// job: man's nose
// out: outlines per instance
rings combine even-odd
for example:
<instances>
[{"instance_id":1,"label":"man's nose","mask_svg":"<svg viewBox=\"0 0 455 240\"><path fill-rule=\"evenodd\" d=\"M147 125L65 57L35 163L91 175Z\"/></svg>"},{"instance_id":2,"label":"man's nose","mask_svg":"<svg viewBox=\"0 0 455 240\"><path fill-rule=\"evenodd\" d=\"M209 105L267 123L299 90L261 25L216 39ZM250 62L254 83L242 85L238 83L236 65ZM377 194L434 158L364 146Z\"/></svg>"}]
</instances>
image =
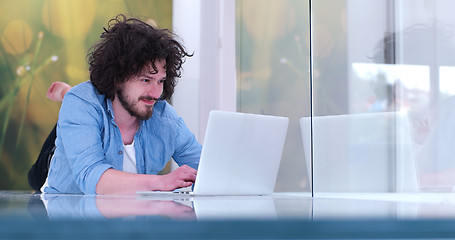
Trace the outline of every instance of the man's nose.
<instances>
[{"instance_id":1,"label":"man's nose","mask_svg":"<svg viewBox=\"0 0 455 240\"><path fill-rule=\"evenodd\" d=\"M162 94L163 90L163 86L159 84L155 83L153 83L149 85L147 91L147 95L151 97L156 98L158 99Z\"/></svg>"}]
</instances>

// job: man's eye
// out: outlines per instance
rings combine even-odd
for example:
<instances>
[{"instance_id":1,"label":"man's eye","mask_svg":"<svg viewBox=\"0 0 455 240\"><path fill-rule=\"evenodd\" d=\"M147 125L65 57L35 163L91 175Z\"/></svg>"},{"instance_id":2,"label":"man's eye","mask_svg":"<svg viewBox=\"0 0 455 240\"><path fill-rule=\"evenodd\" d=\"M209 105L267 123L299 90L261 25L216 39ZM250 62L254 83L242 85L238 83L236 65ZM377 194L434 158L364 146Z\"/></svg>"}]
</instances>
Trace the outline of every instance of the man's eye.
<instances>
[{"instance_id":1,"label":"man's eye","mask_svg":"<svg viewBox=\"0 0 455 240\"><path fill-rule=\"evenodd\" d=\"M163 79L159 81L159 83L163 83L166 79Z\"/></svg>"},{"instance_id":2,"label":"man's eye","mask_svg":"<svg viewBox=\"0 0 455 240\"><path fill-rule=\"evenodd\" d=\"M142 82L146 82L146 83L150 81L149 79L142 79Z\"/></svg>"}]
</instances>

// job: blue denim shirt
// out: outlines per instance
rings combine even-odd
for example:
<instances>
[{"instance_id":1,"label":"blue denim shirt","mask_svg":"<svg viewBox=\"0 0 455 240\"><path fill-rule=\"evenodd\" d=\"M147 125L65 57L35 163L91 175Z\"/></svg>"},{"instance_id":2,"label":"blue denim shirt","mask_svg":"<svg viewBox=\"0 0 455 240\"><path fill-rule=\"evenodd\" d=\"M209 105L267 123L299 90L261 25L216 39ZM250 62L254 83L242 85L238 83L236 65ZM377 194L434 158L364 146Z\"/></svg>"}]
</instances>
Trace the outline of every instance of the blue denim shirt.
<instances>
[{"instance_id":1,"label":"blue denim shirt","mask_svg":"<svg viewBox=\"0 0 455 240\"><path fill-rule=\"evenodd\" d=\"M106 170L111 168L119 170L123 169L123 154L124 149L120 131L114 120L112 102L98 92L94 86L88 81L75 86L66 94L61 107L57 127L56 149L50 167L48 177L48 186L43 191L47 193L95 194L96 186L101 176ZM183 121L177 114L170 104L165 101L157 101L154 106L152 117L148 120L142 121L134 137L134 144L136 155L136 165L139 174L156 174L163 169L166 164L172 157L178 165L187 165L197 169L202 148Z\"/></svg>"}]
</instances>

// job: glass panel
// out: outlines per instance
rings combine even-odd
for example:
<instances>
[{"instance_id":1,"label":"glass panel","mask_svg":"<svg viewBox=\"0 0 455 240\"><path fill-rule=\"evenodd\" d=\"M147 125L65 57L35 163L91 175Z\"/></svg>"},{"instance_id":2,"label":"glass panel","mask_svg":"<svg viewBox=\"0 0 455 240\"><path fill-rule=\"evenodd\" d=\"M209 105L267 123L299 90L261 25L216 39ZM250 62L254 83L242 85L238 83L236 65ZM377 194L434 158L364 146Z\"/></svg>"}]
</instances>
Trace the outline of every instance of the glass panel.
<instances>
[{"instance_id":1,"label":"glass panel","mask_svg":"<svg viewBox=\"0 0 455 240\"><path fill-rule=\"evenodd\" d=\"M455 2L444 0L427 1L423 0L373 0L369 1L355 0L313 0L314 84L314 116L313 120L314 166L314 192L393 192L428 191L452 191L455 181L453 168L455 164L453 146L455 134L453 125L453 106L455 53L453 43L455 17L449 10L455 8Z\"/></svg>"},{"instance_id":2,"label":"glass panel","mask_svg":"<svg viewBox=\"0 0 455 240\"><path fill-rule=\"evenodd\" d=\"M310 187L305 156L302 145L302 140L299 122L300 118L310 115L309 72L309 51L308 44L309 34L308 1L294 0L238 0L236 4L237 10L237 69L238 73L237 94L237 110L241 112L255 113L271 115L288 116L290 120L284 151L276 185L276 191L309 191Z\"/></svg>"}]
</instances>

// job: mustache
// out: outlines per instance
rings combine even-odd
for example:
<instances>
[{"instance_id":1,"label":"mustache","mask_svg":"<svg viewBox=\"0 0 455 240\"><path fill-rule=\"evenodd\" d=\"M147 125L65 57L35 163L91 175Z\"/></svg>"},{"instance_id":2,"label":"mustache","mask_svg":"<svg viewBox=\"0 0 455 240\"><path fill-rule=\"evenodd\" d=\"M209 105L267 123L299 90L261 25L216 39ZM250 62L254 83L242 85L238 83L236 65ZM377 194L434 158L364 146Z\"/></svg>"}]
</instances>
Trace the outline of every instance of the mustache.
<instances>
[{"instance_id":1,"label":"mustache","mask_svg":"<svg viewBox=\"0 0 455 240\"><path fill-rule=\"evenodd\" d=\"M153 101L151 100L156 101L160 100L160 98L158 98L147 96L143 96L139 97L139 100L142 100Z\"/></svg>"}]
</instances>

